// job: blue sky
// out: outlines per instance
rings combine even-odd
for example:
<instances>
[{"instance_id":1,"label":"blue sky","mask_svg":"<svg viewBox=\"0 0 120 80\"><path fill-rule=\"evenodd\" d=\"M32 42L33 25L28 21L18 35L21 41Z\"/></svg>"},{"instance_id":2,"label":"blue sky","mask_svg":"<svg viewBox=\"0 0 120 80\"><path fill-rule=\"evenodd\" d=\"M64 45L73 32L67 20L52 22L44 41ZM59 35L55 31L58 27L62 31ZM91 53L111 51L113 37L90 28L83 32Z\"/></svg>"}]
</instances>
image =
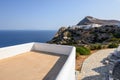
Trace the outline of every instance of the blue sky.
<instances>
[{"instance_id":1,"label":"blue sky","mask_svg":"<svg viewBox=\"0 0 120 80\"><path fill-rule=\"evenodd\" d=\"M120 0L0 0L0 30L4 30L2 29L9 30L47 30L56 30L63 26L75 25L76 24L82 19L86 16L91 16L103 19L116 19L120 20Z\"/></svg>"}]
</instances>

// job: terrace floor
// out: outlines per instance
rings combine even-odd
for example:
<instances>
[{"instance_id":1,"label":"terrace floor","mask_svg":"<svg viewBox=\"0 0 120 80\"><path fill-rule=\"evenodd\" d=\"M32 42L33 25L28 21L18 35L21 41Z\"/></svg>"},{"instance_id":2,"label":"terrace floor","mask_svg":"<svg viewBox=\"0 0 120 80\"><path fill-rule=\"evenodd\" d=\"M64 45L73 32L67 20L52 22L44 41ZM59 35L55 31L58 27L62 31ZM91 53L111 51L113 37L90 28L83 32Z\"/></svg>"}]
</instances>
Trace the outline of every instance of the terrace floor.
<instances>
[{"instance_id":1,"label":"terrace floor","mask_svg":"<svg viewBox=\"0 0 120 80\"><path fill-rule=\"evenodd\" d=\"M62 67L64 64L67 58L67 56L66 55L62 55L49 53L42 52L30 51L32 52L28 52L20 54L15 56L0 60L0 80L54 80Z\"/></svg>"}]
</instances>

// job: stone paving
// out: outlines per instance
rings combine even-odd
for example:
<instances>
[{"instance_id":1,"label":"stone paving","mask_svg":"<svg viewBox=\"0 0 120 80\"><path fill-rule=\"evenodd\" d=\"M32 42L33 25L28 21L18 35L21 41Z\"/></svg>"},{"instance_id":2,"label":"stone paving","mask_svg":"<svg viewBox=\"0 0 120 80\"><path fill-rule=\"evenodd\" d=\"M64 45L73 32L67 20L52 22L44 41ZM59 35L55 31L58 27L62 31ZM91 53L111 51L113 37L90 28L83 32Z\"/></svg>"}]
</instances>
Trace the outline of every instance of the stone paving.
<instances>
[{"instance_id":1,"label":"stone paving","mask_svg":"<svg viewBox=\"0 0 120 80\"><path fill-rule=\"evenodd\" d=\"M107 75L108 77L109 67L111 67L107 65L107 66L102 63L105 58L109 55L110 55L110 53L114 52L115 49L103 49L105 50L100 50L88 57L84 62L80 73L78 77L79 77L79 80L107 80L106 77Z\"/></svg>"}]
</instances>

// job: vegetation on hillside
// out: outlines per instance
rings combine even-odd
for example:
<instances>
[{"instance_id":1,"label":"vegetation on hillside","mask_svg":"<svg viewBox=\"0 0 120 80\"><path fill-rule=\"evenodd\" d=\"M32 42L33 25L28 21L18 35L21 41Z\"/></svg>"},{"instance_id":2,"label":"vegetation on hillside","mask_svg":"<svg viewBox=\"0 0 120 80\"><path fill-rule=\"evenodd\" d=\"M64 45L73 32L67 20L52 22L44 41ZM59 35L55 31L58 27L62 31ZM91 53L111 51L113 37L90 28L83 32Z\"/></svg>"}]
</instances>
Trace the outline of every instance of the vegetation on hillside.
<instances>
[{"instance_id":1,"label":"vegetation on hillside","mask_svg":"<svg viewBox=\"0 0 120 80\"><path fill-rule=\"evenodd\" d=\"M112 43L108 45L108 48L117 48L119 45L116 43Z\"/></svg>"},{"instance_id":2,"label":"vegetation on hillside","mask_svg":"<svg viewBox=\"0 0 120 80\"><path fill-rule=\"evenodd\" d=\"M90 50L97 50L107 48L114 48L118 47L118 44L120 44L120 27L119 27L115 25L105 25L107 26L98 27L87 29L83 29L75 27L75 28L68 27L68 28L63 27L59 29L59 30L52 40L50 41L49 42L49 43L53 43L65 45L75 45L76 47L77 56L78 55L86 55L90 54Z\"/></svg>"},{"instance_id":3,"label":"vegetation on hillside","mask_svg":"<svg viewBox=\"0 0 120 80\"><path fill-rule=\"evenodd\" d=\"M82 46L80 47L76 47L76 52L81 55L89 55L90 53L90 49Z\"/></svg>"}]
</instances>

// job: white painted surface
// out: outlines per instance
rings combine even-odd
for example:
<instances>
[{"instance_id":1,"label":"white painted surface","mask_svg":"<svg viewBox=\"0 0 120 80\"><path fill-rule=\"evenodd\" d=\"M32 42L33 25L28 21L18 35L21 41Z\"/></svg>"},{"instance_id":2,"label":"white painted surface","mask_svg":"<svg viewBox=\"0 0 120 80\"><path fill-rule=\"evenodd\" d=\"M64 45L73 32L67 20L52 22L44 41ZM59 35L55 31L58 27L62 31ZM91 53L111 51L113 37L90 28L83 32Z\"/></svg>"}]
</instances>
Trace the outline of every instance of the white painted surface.
<instances>
[{"instance_id":1,"label":"white painted surface","mask_svg":"<svg viewBox=\"0 0 120 80\"><path fill-rule=\"evenodd\" d=\"M32 49L32 50L43 51L54 53L58 54L56 53L61 54L68 55L68 59L66 61L64 65L60 71L56 79L57 80L75 80L75 55L76 57L75 53L76 49L75 51L75 47L70 46L66 46L53 44L38 43L35 43Z\"/></svg>"},{"instance_id":2,"label":"white painted surface","mask_svg":"<svg viewBox=\"0 0 120 80\"><path fill-rule=\"evenodd\" d=\"M53 44L39 43L35 43L33 46L32 50L41 51L43 51L48 52L61 54L68 55L70 54L73 47L69 46L66 46Z\"/></svg>"},{"instance_id":3,"label":"white painted surface","mask_svg":"<svg viewBox=\"0 0 120 80\"><path fill-rule=\"evenodd\" d=\"M72 29L79 28L84 29L88 29L96 27L101 27L103 25L95 24L90 24L88 25L78 25L80 26L74 25L69 28Z\"/></svg>"},{"instance_id":4,"label":"white painted surface","mask_svg":"<svg viewBox=\"0 0 120 80\"><path fill-rule=\"evenodd\" d=\"M11 57L22 53L30 51L34 43L27 43L25 44L17 45L8 47L0 48L0 59Z\"/></svg>"},{"instance_id":5,"label":"white painted surface","mask_svg":"<svg viewBox=\"0 0 120 80\"><path fill-rule=\"evenodd\" d=\"M33 50L40 51L49 52L53 53L60 54L68 55L68 57L65 63L57 76L55 80L75 80L75 47L69 46L57 45L53 44L39 43L28 43L24 44L18 45L2 48L0 48L0 59L2 59L10 57L26 52Z\"/></svg>"},{"instance_id":6,"label":"white painted surface","mask_svg":"<svg viewBox=\"0 0 120 80\"><path fill-rule=\"evenodd\" d=\"M75 48L74 46L71 50L71 51L67 60L60 72L57 77L56 80L76 80L75 77Z\"/></svg>"}]
</instances>

